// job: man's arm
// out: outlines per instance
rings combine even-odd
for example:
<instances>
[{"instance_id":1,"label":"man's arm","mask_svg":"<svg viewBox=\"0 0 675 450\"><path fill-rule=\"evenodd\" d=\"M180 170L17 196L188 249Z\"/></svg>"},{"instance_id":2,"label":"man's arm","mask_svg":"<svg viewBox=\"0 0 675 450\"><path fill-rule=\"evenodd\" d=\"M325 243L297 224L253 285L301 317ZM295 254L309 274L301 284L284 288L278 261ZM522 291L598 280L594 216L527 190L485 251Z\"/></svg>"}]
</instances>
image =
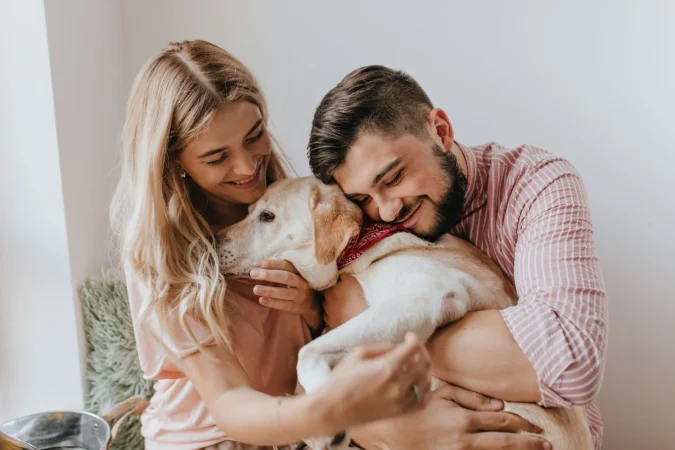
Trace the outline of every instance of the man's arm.
<instances>
[{"instance_id":1,"label":"man's arm","mask_svg":"<svg viewBox=\"0 0 675 450\"><path fill-rule=\"evenodd\" d=\"M470 313L459 321L438 330L427 345L432 361L432 373L437 377L455 385L492 397L508 401L529 402L540 402L541 396L536 371L512 336L499 311L480 311Z\"/></svg>"},{"instance_id":2,"label":"man's arm","mask_svg":"<svg viewBox=\"0 0 675 450\"><path fill-rule=\"evenodd\" d=\"M531 183L520 192L536 192L519 217L514 266L514 277L519 299L518 305L499 312L491 311L478 312L439 332L432 342L433 360L441 377L469 389L508 400L540 401L543 406L564 406L589 403L596 397L600 387L605 358L607 330L607 298L596 252L587 200L582 181L569 163L559 160L541 167ZM549 181L541 186L541 179ZM535 382L539 393L535 394Z\"/></svg>"},{"instance_id":3,"label":"man's arm","mask_svg":"<svg viewBox=\"0 0 675 450\"><path fill-rule=\"evenodd\" d=\"M457 386L495 398L511 401L530 402L538 402L541 398L536 373L509 331L499 311L480 311L471 313L459 321L438 330L427 345L432 361L432 371L434 375ZM336 327L362 312L368 307L361 287L357 280L349 275L344 275L336 286L325 292L326 322L332 327Z\"/></svg>"},{"instance_id":4,"label":"man's arm","mask_svg":"<svg viewBox=\"0 0 675 450\"><path fill-rule=\"evenodd\" d=\"M557 161L540 169L548 171L551 182L538 188L534 199L520 217L514 264L514 276L520 304L502 311L484 311L471 313L461 320L438 331L429 344L436 375L454 384L497 398L514 401L538 401L544 406L564 406L591 402L598 393L605 359L607 298L595 250L586 197L582 183L569 163ZM327 304L328 322L333 327L367 307L357 280L346 278L328 295L339 299L334 306Z\"/></svg>"}]
</instances>

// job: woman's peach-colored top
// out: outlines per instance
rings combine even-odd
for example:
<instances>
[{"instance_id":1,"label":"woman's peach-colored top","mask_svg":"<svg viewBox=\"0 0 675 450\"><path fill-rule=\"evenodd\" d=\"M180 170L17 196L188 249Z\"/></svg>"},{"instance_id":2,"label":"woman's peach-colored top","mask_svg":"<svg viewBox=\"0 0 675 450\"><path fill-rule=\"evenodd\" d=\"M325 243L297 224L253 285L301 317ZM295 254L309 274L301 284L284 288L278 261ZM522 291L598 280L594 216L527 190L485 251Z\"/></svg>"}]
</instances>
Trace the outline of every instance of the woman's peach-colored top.
<instances>
[{"instance_id":1,"label":"woman's peach-colored top","mask_svg":"<svg viewBox=\"0 0 675 450\"><path fill-rule=\"evenodd\" d=\"M139 322L142 312L150 301L145 288L135 276L127 270L126 281L140 363L146 379L156 380L150 405L141 418L146 450L189 450L200 449L228 439L227 435L217 427L191 382L174 364L146 327L141 327ZM231 319L234 333L234 353L247 375L253 388L271 395L291 394L295 391L297 353L311 338L310 332L300 316L267 308L259 304L249 285L231 282L228 294L239 309ZM177 323L171 323L160 332L155 320L149 315L147 321L166 346L180 358L195 353L198 349ZM192 327L201 343L213 345L213 338L205 328L192 323ZM214 378L221 375L213 372Z\"/></svg>"}]
</instances>

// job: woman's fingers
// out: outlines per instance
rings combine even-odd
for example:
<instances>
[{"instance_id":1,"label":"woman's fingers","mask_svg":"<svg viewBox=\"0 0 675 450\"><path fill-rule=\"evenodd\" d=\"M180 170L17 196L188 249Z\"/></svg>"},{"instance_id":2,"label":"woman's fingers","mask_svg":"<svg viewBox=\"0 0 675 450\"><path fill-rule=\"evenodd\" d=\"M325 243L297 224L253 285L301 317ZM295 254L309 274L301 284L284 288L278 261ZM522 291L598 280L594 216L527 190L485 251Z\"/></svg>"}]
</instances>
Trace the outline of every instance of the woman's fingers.
<instances>
[{"instance_id":1,"label":"woman's fingers","mask_svg":"<svg viewBox=\"0 0 675 450\"><path fill-rule=\"evenodd\" d=\"M282 300L273 298L261 297L259 301L263 305L269 308L275 309L292 313L299 314L303 313L303 306L292 300Z\"/></svg>"},{"instance_id":2,"label":"woman's fingers","mask_svg":"<svg viewBox=\"0 0 675 450\"><path fill-rule=\"evenodd\" d=\"M267 269L275 270L279 270L300 274L291 262L283 260L263 260L255 263L253 265L254 268Z\"/></svg>"},{"instance_id":3,"label":"woman's fingers","mask_svg":"<svg viewBox=\"0 0 675 450\"><path fill-rule=\"evenodd\" d=\"M256 285L253 289L253 293L261 297L274 299L290 301L297 301L299 296L297 288L289 288L277 287L261 285Z\"/></svg>"},{"instance_id":4,"label":"woman's fingers","mask_svg":"<svg viewBox=\"0 0 675 450\"><path fill-rule=\"evenodd\" d=\"M383 362L388 365L392 369L391 376L398 376L400 370L408 365L412 362L411 360L422 348L422 344L417 336L412 333L408 333L403 343L399 345L387 355L385 355Z\"/></svg>"},{"instance_id":5,"label":"woman's fingers","mask_svg":"<svg viewBox=\"0 0 675 450\"><path fill-rule=\"evenodd\" d=\"M278 269L261 269L254 269L250 272L250 276L254 279L286 286L295 287L299 287L306 283L300 276L290 271Z\"/></svg>"}]
</instances>

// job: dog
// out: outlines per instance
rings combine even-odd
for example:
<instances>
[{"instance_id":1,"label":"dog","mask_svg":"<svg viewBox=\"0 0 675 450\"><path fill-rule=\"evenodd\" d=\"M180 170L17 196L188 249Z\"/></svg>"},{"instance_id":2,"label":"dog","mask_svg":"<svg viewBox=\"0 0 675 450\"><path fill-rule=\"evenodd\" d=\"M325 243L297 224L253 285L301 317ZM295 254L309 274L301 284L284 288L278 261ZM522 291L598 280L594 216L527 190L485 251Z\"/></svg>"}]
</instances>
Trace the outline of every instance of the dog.
<instances>
[{"instance_id":1,"label":"dog","mask_svg":"<svg viewBox=\"0 0 675 450\"><path fill-rule=\"evenodd\" d=\"M271 185L261 199L249 208L249 214L245 219L218 233L218 253L223 272L231 276L248 276L254 262L263 259L277 259L291 262L314 290L321 291L333 286L341 273L349 273L359 281L370 308L344 324L309 343L300 350L297 367L298 381L307 393L315 392L328 381L332 368L351 350L360 345L387 342L402 342L406 333L413 330L424 342L441 326L459 319L470 311L505 308L518 302L515 290L494 262L473 245L448 234L434 244L407 232L397 232L375 243L349 264L339 268L338 259L353 238L360 233L363 214L359 208L345 197L339 187L324 184L313 176L279 181ZM505 402L505 410L519 415L543 429L541 436L549 441L555 450L580 450L593 448L585 408L577 406L570 408L546 409L534 404ZM314 450L343 449L349 446L349 435L347 430L343 436L320 436L306 441ZM436 379L432 386L438 387L442 382Z\"/></svg>"}]
</instances>

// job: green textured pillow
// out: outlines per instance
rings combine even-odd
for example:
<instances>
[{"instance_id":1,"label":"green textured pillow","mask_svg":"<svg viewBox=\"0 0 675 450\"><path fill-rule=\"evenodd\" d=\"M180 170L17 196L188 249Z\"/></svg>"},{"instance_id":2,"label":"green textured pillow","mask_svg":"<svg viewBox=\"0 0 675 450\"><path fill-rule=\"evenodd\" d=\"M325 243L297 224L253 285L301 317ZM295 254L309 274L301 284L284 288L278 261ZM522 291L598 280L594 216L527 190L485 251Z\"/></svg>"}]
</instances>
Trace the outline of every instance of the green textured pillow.
<instances>
[{"instance_id":1,"label":"green textured pillow","mask_svg":"<svg viewBox=\"0 0 675 450\"><path fill-rule=\"evenodd\" d=\"M99 277L92 277L79 287L78 292L83 306L84 326L87 345L87 370L88 390L85 401L86 410L101 415L118 402L134 395L142 395L150 399L152 392L152 382L143 379L138 357L125 284L120 274L116 272L108 272ZM135 450L144 448L143 439L140 433L140 423L139 416L132 416L122 427L111 448L115 450Z\"/></svg>"}]
</instances>

